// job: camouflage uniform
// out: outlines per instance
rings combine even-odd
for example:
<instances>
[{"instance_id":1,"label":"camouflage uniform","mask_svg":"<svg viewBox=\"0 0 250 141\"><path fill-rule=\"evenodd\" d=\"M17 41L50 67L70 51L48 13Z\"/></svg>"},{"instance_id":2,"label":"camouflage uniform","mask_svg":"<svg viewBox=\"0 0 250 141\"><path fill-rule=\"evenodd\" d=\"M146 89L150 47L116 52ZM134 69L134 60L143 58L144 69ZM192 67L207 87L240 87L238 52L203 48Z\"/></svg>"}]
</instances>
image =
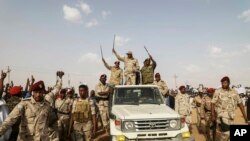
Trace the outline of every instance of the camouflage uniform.
<instances>
[{"instance_id":1,"label":"camouflage uniform","mask_svg":"<svg viewBox=\"0 0 250 141\"><path fill-rule=\"evenodd\" d=\"M206 96L202 99L204 99L204 102L201 103L201 111L204 111L205 127L205 134L207 141L212 141L213 139L212 140L213 135L213 131L210 129L213 123L212 124L211 113L211 104L212 98L208 97L210 96Z\"/></svg>"},{"instance_id":2,"label":"camouflage uniform","mask_svg":"<svg viewBox=\"0 0 250 141\"><path fill-rule=\"evenodd\" d=\"M13 110L0 127L0 135L3 135L5 131L9 129L18 119L19 118L21 118L20 130L17 141L48 141L53 139L49 139L48 134L48 126L50 118L51 108L48 102L47 101L37 102L32 98L30 99L21 101Z\"/></svg>"},{"instance_id":3,"label":"camouflage uniform","mask_svg":"<svg viewBox=\"0 0 250 141\"><path fill-rule=\"evenodd\" d=\"M124 72L125 80L126 78L125 83L127 85L135 85L136 83L136 72L139 71L139 64L138 60L134 58L122 57L115 52L115 54L118 60L119 60L125 63L124 66L125 71Z\"/></svg>"},{"instance_id":4,"label":"camouflage uniform","mask_svg":"<svg viewBox=\"0 0 250 141\"><path fill-rule=\"evenodd\" d=\"M10 112L14 109L17 104L21 102L21 98L20 98L16 96L12 96L6 100L6 104L9 109ZM11 139L12 140L16 140L19 132L19 126L21 121L20 118L19 118L16 123L12 126Z\"/></svg>"},{"instance_id":5,"label":"camouflage uniform","mask_svg":"<svg viewBox=\"0 0 250 141\"><path fill-rule=\"evenodd\" d=\"M148 66L143 66L141 69L142 83L143 84L152 84L154 81L154 71L156 64L153 60L153 64L151 64Z\"/></svg>"},{"instance_id":6,"label":"camouflage uniform","mask_svg":"<svg viewBox=\"0 0 250 141\"><path fill-rule=\"evenodd\" d=\"M75 100L74 100L72 108L72 116L74 124L73 125L73 132L74 136L73 140L76 141L90 141L91 139L91 132L93 127L92 122L92 115L95 115L95 106L92 100L90 99L83 99L79 98Z\"/></svg>"},{"instance_id":7,"label":"camouflage uniform","mask_svg":"<svg viewBox=\"0 0 250 141\"><path fill-rule=\"evenodd\" d=\"M55 86L54 86L52 91L49 93L45 95L45 99L49 102L52 108L55 109L55 104L56 96L59 92L62 86L62 79L58 78L58 79ZM50 135L49 135L50 137L56 139L54 140L59 140L58 124L56 123L51 127L50 128Z\"/></svg>"},{"instance_id":8,"label":"camouflage uniform","mask_svg":"<svg viewBox=\"0 0 250 141\"><path fill-rule=\"evenodd\" d=\"M197 126L200 132L201 130L202 132L201 125L204 120L204 118L205 114L204 111L201 107L202 104L204 104L204 100L206 100L204 98L198 95L198 96L195 97L193 102L194 102L196 106L197 120Z\"/></svg>"},{"instance_id":9,"label":"camouflage uniform","mask_svg":"<svg viewBox=\"0 0 250 141\"><path fill-rule=\"evenodd\" d=\"M49 93L45 95L45 99L49 102L52 107L55 108L55 104L56 96L59 92L62 87L62 79L59 78L56 83L56 84L53 88L53 90Z\"/></svg>"},{"instance_id":10,"label":"camouflage uniform","mask_svg":"<svg viewBox=\"0 0 250 141\"><path fill-rule=\"evenodd\" d=\"M166 82L162 80L158 81L157 83L156 79L153 83L153 84L158 86L159 90L164 97L166 97L168 92L168 88Z\"/></svg>"},{"instance_id":11,"label":"camouflage uniform","mask_svg":"<svg viewBox=\"0 0 250 141\"><path fill-rule=\"evenodd\" d=\"M186 123L189 125L191 124L191 105L189 103L189 98L187 94L182 94L180 93L176 95L175 100L175 111L179 113L181 117L181 118L185 118Z\"/></svg>"},{"instance_id":12,"label":"camouflage uniform","mask_svg":"<svg viewBox=\"0 0 250 141\"><path fill-rule=\"evenodd\" d=\"M62 140L66 140L67 135L68 133L69 125L70 115L72 104L73 104L71 99L66 98L64 99L58 98L55 102L55 108L57 109L58 121L59 136L61 139Z\"/></svg>"},{"instance_id":13,"label":"camouflage uniform","mask_svg":"<svg viewBox=\"0 0 250 141\"><path fill-rule=\"evenodd\" d=\"M10 113L18 103L20 103L21 100L22 99L16 96L11 96L10 98L6 99L6 104L9 109Z\"/></svg>"},{"instance_id":14,"label":"camouflage uniform","mask_svg":"<svg viewBox=\"0 0 250 141\"><path fill-rule=\"evenodd\" d=\"M121 68L117 68L114 66L109 66L105 61L104 63L105 67L109 70L111 71L111 75L110 78L109 83L115 85L122 85L123 75L123 70Z\"/></svg>"},{"instance_id":15,"label":"camouflage uniform","mask_svg":"<svg viewBox=\"0 0 250 141\"><path fill-rule=\"evenodd\" d=\"M228 125L232 125L234 120L235 115L234 111L236 108L238 103L239 104L243 102L235 90L230 88L229 90L225 90L221 88L219 89L217 89L214 94L211 103L215 104L216 109L215 110L217 114L217 123L219 128L221 132L220 140L223 141L225 141L229 139L230 137L229 131L223 132L222 133L220 126L221 122L221 118L223 122Z\"/></svg>"},{"instance_id":16,"label":"camouflage uniform","mask_svg":"<svg viewBox=\"0 0 250 141\"><path fill-rule=\"evenodd\" d=\"M109 89L109 88L107 84L105 85L103 85L100 81L96 86L95 88L96 94L97 105L99 110L103 126L106 128L108 126L109 120L109 115L108 104L109 106L108 96L100 96L98 93L106 91L110 90Z\"/></svg>"}]
</instances>

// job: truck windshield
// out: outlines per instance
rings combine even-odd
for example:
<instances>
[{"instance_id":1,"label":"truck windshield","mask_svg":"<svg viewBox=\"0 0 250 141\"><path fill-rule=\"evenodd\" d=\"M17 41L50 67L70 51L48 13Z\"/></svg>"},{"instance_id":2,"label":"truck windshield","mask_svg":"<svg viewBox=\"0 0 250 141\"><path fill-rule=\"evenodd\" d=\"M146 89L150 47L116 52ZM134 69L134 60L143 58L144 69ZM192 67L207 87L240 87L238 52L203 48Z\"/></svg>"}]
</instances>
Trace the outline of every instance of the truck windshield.
<instances>
[{"instance_id":1,"label":"truck windshield","mask_svg":"<svg viewBox=\"0 0 250 141\"><path fill-rule=\"evenodd\" d=\"M148 104L163 104L163 101L159 91L157 88L118 88L115 93L113 99L114 97L114 104L117 105L131 105Z\"/></svg>"}]
</instances>

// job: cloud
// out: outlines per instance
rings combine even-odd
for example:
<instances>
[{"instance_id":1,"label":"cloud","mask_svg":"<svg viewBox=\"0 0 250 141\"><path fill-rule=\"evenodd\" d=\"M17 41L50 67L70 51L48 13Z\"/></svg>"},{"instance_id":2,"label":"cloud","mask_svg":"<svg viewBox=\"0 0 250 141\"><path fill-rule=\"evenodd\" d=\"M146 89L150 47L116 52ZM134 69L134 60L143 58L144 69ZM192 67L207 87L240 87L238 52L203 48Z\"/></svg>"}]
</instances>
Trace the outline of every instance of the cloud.
<instances>
[{"instance_id":1,"label":"cloud","mask_svg":"<svg viewBox=\"0 0 250 141\"><path fill-rule=\"evenodd\" d=\"M201 68L199 66L192 64L188 64L190 65L186 65L184 68L187 72L192 73L196 73L201 71Z\"/></svg>"},{"instance_id":2,"label":"cloud","mask_svg":"<svg viewBox=\"0 0 250 141\"><path fill-rule=\"evenodd\" d=\"M250 9L247 10L242 12L238 17L239 19L243 19L245 23L246 22L250 22Z\"/></svg>"},{"instance_id":3,"label":"cloud","mask_svg":"<svg viewBox=\"0 0 250 141\"><path fill-rule=\"evenodd\" d=\"M211 62L210 65L214 68L221 69L225 68L225 64L222 64L218 62Z\"/></svg>"},{"instance_id":4,"label":"cloud","mask_svg":"<svg viewBox=\"0 0 250 141\"><path fill-rule=\"evenodd\" d=\"M249 45L245 45L247 46L243 49L243 53L249 53L250 51L250 44Z\"/></svg>"},{"instance_id":5,"label":"cloud","mask_svg":"<svg viewBox=\"0 0 250 141\"><path fill-rule=\"evenodd\" d=\"M237 50L224 51L223 48L216 46L209 46L210 53L209 54L211 58L219 58L230 59L234 57L237 57L242 56L249 52L250 52L250 43L249 45L245 45L247 46L241 48L237 48Z\"/></svg>"},{"instance_id":6,"label":"cloud","mask_svg":"<svg viewBox=\"0 0 250 141\"><path fill-rule=\"evenodd\" d=\"M101 60L96 53L92 53L90 52L85 54L84 54L81 56L80 57L78 60L78 63L91 63L92 65L92 63L96 64L100 64L101 62Z\"/></svg>"},{"instance_id":7,"label":"cloud","mask_svg":"<svg viewBox=\"0 0 250 141\"><path fill-rule=\"evenodd\" d=\"M102 15L103 19L106 19L106 17L111 15L112 14L111 11L102 11Z\"/></svg>"},{"instance_id":8,"label":"cloud","mask_svg":"<svg viewBox=\"0 0 250 141\"><path fill-rule=\"evenodd\" d=\"M92 13L92 11L90 7L91 6L86 3L82 2L81 1L79 5L81 9L86 15L90 15L88 14Z\"/></svg>"},{"instance_id":9,"label":"cloud","mask_svg":"<svg viewBox=\"0 0 250 141\"><path fill-rule=\"evenodd\" d=\"M99 23L98 22L96 19L93 19L85 24L87 28L91 28L97 26L98 26Z\"/></svg>"},{"instance_id":10,"label":"cloud","mask_svg":"<svg viewBox=\"0 0 250 141\"><path fill-rule=\"evenodd\" d=\"M115 45L118 47L126 45L130 40L130 38L120 37L122 36L116 36L115 39Z\"/></svg>"},{"instance_id":11,"label":"cloud","mask_svg":"<svg viewBox=\"0 0 250 141\"><path fill-rule=\"evenodd\" d=\"M77 8L71 7L67 5L64 5L63 7L64 19L70 22L75 23L81 23L82 21L81 13L80 12Z\"/></svg>"},{"instance_id":12,"label":"cloud","mask_svg":"<svg viewBox=\"0 0 250 141\"><path fill-rule=\"evenodd\" d=\"M211 51L212 54L217 54L221 53L222 49L218 47L214 46L212 46Z\"/></svg>"}]
</instances>

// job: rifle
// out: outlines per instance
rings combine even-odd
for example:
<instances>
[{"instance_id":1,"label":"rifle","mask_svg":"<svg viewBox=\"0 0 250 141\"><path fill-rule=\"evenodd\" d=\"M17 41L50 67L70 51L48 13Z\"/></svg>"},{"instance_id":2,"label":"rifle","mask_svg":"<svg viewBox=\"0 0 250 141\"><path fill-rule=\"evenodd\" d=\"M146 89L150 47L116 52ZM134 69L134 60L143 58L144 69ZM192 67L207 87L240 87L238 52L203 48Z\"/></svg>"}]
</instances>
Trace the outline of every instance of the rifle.
<instances>
[{"instance_id":1,"label":"rifle","mask_svg":"<svg viewBox=\"0 0 250 141\"><path fill-rule=\"evenodd\" d=\"M213 121L212 126L210 128L212 131L212 140L215 141L216 137L216 130L217 126L216 123L217 125L216 121Z\"/></svg>"},{"instance_id":2,"label":"rifle","mask_svg":"<svg viewBox=\"0 0 250 141\"><path fill-rule=\"evenodd\" d=\"M102 46L100 45L101 55L103 59L103 55Z\"/></svg>"},{"instance_id":3,"label":"rifle","mask_svg":"<svg viewBox=\"0 0 250 141\"><path fill-rule=\"evenodd\" d=\"M113 46L113 50L115 47L115 41L116 35L114 35Z\"/></svg>"},{"instance_id":4,"label":"rifle","mask_svg":"<svg viewBox=\"0 0 250 141\"><path fill-rule=\"evenodd\" d=\"M144 48L150 57L150 54L145 45Z\"/></svg>"},{"instance_id":5,"label":"rifle","mask_svg":"<svg viewBox=\"0 0 250 141\"><path fill-rule=\"evenodd\" d=\"M68 133L68 137L70 137L73 124L74 123L73 118L73 114L71 113L70 117L70 121Z\"/></svg>"}]
</instances>

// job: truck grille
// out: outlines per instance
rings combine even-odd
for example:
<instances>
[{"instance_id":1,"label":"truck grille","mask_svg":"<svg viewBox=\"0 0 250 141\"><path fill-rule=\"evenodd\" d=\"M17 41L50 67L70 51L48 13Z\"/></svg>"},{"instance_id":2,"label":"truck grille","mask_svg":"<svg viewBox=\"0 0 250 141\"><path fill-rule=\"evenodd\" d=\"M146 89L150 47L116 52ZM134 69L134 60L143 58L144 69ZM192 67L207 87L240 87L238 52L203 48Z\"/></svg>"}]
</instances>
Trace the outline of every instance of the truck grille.
<instances>
[{"instance_id":1,"label":"truck grille","mask_svg":"<svg viewBox=\"0 0 250 141\"><path fill-rule=\"evenodd\" d=\"M167 120L142 120L144 121L140 120L135 120L134 123L135 121L135 125L136 131L145 131L160 130L167 130L171 127L169 127L169 122L171 121Z\"/></svg>"}]
</instances>

